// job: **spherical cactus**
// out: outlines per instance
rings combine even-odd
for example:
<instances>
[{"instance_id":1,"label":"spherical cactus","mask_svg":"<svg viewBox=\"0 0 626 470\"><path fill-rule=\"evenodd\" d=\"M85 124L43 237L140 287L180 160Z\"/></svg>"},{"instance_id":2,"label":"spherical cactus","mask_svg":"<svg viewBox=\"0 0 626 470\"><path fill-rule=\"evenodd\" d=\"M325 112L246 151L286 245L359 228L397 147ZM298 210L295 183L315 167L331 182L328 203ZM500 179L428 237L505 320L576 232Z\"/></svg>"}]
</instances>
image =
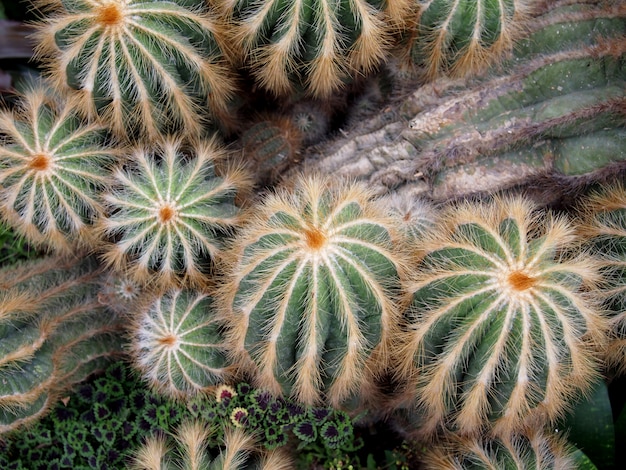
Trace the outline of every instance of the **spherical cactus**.
<instances>
[{"instance_id":1,"label":"spherical cactus","mask_svg":"<svg viewBox=\"0 0 626 470\"><path fill-rule=\"evenodd\" d=\"M311 404L327 399L333 406L368 396L374 389L372 375L387 359L387 348L398 319L399 284L404 270L402 249L393 220L373 200L364 186L302 176L291 191L284 190L268 197L257 210L253 218L233 241L229 264L229 275L222 288L222 303L228 314L232 347L241 362L253 360L257 385L276 394L287 394L302 403Z\"/></svg>"},{"instance_id":2,"label":"spherical cactus","mask_svg":"<svg viewBox=\"0 0 626 470\"><path fill-rule=\"evenodd\" d=\"M131 0L80 0L76 1L48 0L34 0L47 9L47 15L38 28L38 57L47 60L50 77L59 89L70 92L80 99L81 107L89 116L98 115L120 135L155 138L162 133L176 131L196 136L202 131L202 126L210 115L227 118L226 103L234 90L232 75L224 61L216 36L221 35L219 25L209 14L204 2L184 0L155 1Z\"/></svg>"},{"instance_id":3,"label":"spherical cactus","mask_svg":"<svg viewBox=\"0 0 626 470\"><path fill-rule=\"evenodd\" d=\"M449 0L418 1L420 7L417 22L410 41L412 62L425 68L426 77L433 78L442 73L449 73L453 75L465 75L480 71L503 54L511 50L515 40L520 36L521 26L528 13L528 0L504 0L495 2L483 0L457 1Z\"/></svg>"},{"instance_id":4,"label":"spherical cactus","mask_svg":"<svg viewBox=\"0 0 626 470\"><path fill-rule=\"evenodd\" d=\"M424 243L424 255L416 270L416 277L408 286L413 299L406 316L406 331L396 351L399 377L408 377L407 401L416 404L415 412L423 421L418 432L429 435L441 428L448 427L462 435L474 434L486 430L498 435L513 433L529 418L552 420L561 415L576 394L587 390L599 373L596 349L605 339L606 321L591 295L598 280L597 264L589 255L566 255L566 250L573 250L578 244L573 224L548 212L539 212L532 204L520 197L498 199L482 203L462 203L446 212L440 227Z\"/></svg>"},{"instance_id":5,"label":"spherical cactus","mask_svg":"<svg viewBox=\"0 0 626 470\"><path fill-rule=\"evenodd\" d=\"M294 463L288 454L280 449L268 452L259 452L255 445L254 438L240 429L226 429L221 450L209 449L209 442L214 440L209 424L198 421L184 421L176 430L171 439L161 435L147 439L144 445L136 451L130 467L133 470L163 470L171 468L178 468L224 470L288 470L294 467Z\"/></svg>"},{"instance_id":6,"label":"spherical cactus","mask_svg":"<svg viewBox=\"0 0 626 470\"><path fill-rule=\"evenodd\" d=\"M392 24L400 22L412 2L405 0L396 0L389 2L374 2L367 0L356 0L333 2L326 0L284 2L276 0L253 2L238 0L229 0L222 3L223 13L232 24L234 48L251 68L258 83L264 88L278 95L287 94L302 86L309 94L319 98L328 98L348 81L352 75L370 72L383 61L390 42L390 33Z\"/></svg>"},{"instance_id":7,"label":"spherical cactus","mask_svg":"<svg viewBox=\"0 0 626 470\"><path fill-rule=\"evenodd\" d=\"M88 242L93 221L101 215L102 209L98 200L99 194L108 184L110 177L110 166L114 162L116 151L107 146L106 135L101 125L83 122L78 116L72 103L54 94L42 84L33 83L18 97L16 109L0 111L0 134L4 135L4 139L0 144L0 215L19 233L25 236L28 241L36 245L66 253L74 250L77 243Z\"/></svg>"},{"instance_id":8,"label":"spherical cactus","mask_svg":"<svg viewBox=\"0 0 626 470\"><path fill-rule=\"evenodd\" d=\"M104 196L109 214L100 221L99 230L103 235L111 238L112 243L103 248L103 260L139 283L155 283L166 286L188 283L200 285L206 282L206 275L210 268L209 261L218 255L222 246L222 238L240 222L240 212L234 201L237 191L248 188L248 177L243 170L234 167L225 171L223 176L217 176L215 167L225 155L213 141L200 141L187 147L179 139L169 138L150 148L138 147L134 149L129 163L115 172L113 189Z\"/></svg>"},{"instance_id":9,"label":"spherical cactus","mask_svg":"<svg viewBox=\"0 0 626 470\"><path fill-rule=\"evenodd\" d=\"M626 190L622 184L615 184L611 187L594 193L580 201L580 209L584 218L584 222L580 228L581 235L587 242L589 248L599 261L604 283L601 293L610 317L610 324L609 340L606 351L609 367L619 374L626 374Z\"/></svg>"},{"instance_id":10,"label":"spherical cactus","mask_svg":"<svg viewBox=\"0 0 626 470\"><path fill-rule=\"evenodd\" d=\"M100 305L97 299L100 270L92 257L80 262L61 259L55 257L11 266L0 270L0 434L11 431L20 426L32 423L47 412L69 388L105 366L110 359L122 357L123 348L121 339L123 328L120 318Z\"/></svg>"},{"instance_id":11,"label":"spherical cactus","mask_svg":"<svg viewBox=\"0 0 626 470\"><path fill-rule=\"evenodd\" d=\"M451 435L427 449L422 461L424 470L467 470L479 468L492 469L523 470L529 469L544 470L573 470L577 467L573 454L573 448L561 437L545 433L539 428L526 433L492 440L476 437L463 437Z\"/></svg>"},{"instance_id":12,"label":"spherical cactus","mask_svg":"<svg viewBox=\"0 0 626 470\"><path fill-rule=\"evenodd\" d=\"M157 297L142 311L134 314L131 338L134 362L145 380L158 391L174 397L183 396L217 385L230 377L231 370L226 355L221 326L216 317L212 298L203 293L186 290L171 290Z\"/></svg>"}]
</instances>

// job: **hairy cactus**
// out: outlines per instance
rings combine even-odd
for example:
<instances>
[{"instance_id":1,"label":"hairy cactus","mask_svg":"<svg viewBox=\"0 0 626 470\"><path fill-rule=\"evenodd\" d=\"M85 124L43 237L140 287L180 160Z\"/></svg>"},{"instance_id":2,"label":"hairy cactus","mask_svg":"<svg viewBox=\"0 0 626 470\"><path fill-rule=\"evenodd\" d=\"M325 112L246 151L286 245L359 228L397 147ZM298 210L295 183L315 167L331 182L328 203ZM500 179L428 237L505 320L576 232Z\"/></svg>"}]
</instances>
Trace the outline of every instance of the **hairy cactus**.
<instances>
[{"instance_id":1,"label":"hairy cactus","mask_svg":"<svg viewBox=\"0 0 626 470\"><path fill-rule=\"evenodd\" d=\"M370 72L382 62L389 47L392 26L400 22L412 2L407 0L396 0L385 2L366 0L344 0L336 2L325 0L315 0L311 2L274 0L251 2L239 0L221 1L224 14L232 24L232 36L235 49L250 68L260 86L278 95L285 95L300 86L314 97L327 98L343 86L352 76Z\"/></svg>"},{"instance_id":2,"label":"hairy cactus","mask_svg":"<svg viewBox=\"0 0 626 470\"><path fill-rule=\"evenodd\" d=\"M117 134L155 139L160 133L176 131L197 136L211 114L226 119L226 103L234 90L232 75L224 61L216 36L221 35L219 25L209 14L202 1L176 0L147 2L142 0L79 0L70 2L59 0L35 0L35 4L45 7L47 16L38 26L38 57L47 60L50 78L58 88L67 91L74 90L73 96L78 97L82 110L90 116L99 115Z\"/></svg>"},{"instance_id":3,"label":"hairy cactus","mask_svg":"<svg viewBox=\"0 0 626 470\"><path fill-rule=\"evenodd\" d=\"M580 233L587 241L591 250L599 260L604 282L601 293L604 297L605 305L611 317L610 335L607 350L608 365L618 373L622 374L626 373L626 190L621 183L593 194L581 200L580 209L584 216L584 223L580 229Z\"/></svg>"},{"instance_id":4,"label":"hairy cactus","mask_svg":"<svg viewBox=\"0 0 626 470\"><path fill-rule=\"evenodd\" d=\"M186 421L181 424L173 435L174 440L159 436L148 439L144 445L137 451L130 468L134 470L157 470L173 468L181 468L215 470L287 470L293 468L294 464L288 454L280 449L268 452L263 455L255 451L254 438L240 429L230 429L225 433L223 447L218 453L212 452L206 447L211 435L211 429L204 423L197 421ZM170 449L173 443L174 449Z\"/></svg>"},{"instance_id":5,"label":"hairy cactus","mask_svg":"<svg viewBox=\"0 0 626 470\"><path fill-rule=\"evenodd\" d=\"M151 304L141 312L134 315L133 326L131 330L134 361L144 379L159 392L175 397L187 395L218 384L229 378L230 374L221 327L214 312L213 299L204 294L187 290L171 290L155 298Z\"/></svg>"},{"instance_id":6,"label":"hairy cactus","mask_svg":"<svg viewBox=\"0 0 626 470\"><path fill-rule=\"evenodd\" d=\"M572 470L577 468L573 455L573 450L562 437L555 435L548 435L539 429L534 429L522 434L492 440L474 437L462 437L451 435L443 441L428 448L422 461L424 470L466 470L478 468L493 469L522 470L530 469L541 470Z\"/></svg>"},{"instance_id":7,"label":"hairy cactus","mask_svg":"<svg viewBox=\"0 0 626 470\"><path fill-rule=\"evenodd\" d=\"M240 222L239 210L235 203L236 192L248 188L248 176L239 168L226 169L223 176L216 176L216 164L221 163L225 153L212 141L200 141L187 147L179 139L169 138L152 147L136 146L127 165L115 171L113 188L103 196L110 212L99 222L99 231L114 241L103 248L103 260L139 283L156 283L166 286L188 283L199 285L206 284L206 275L210 269L209 262L219 254L225 234Z\"/></svg>"},{"instance_id":8,"label":"hairy cactus","mask_svg":"<svg viewBox=\"0 0 626 470\"><path fill-rule=\"evenodd\" d=\"M111 357L122 355L122 345L119 337L123 327L119 319L97 302L97 285L99 281L99 269L92 258L80 263L52 258L41 261L25 263L0 270L0 391L0 433L8 432L24 424L32 422L47 412L64 391L103 366Z\"/></svg>"},{"instance_id":9,"label":"hairy cactus","mask_svg":"<svg viewBox=\"0 0 626 470\"><path fill-rule=\"evenodd\" d=\"M432 79L442 73L460 76L479 72L492 62L511 50L516 39L521 36L522 25L528 14L528 0L501 0L497 1L477 0L462 1L446 0L425 0L416 2L420 5L417 24L411 32L411 38L409 42L411 62L425 68L425 75Z\"/></svg>"},{"instance_id":10,"label":"hairy cactus","mask_svg":"<svg viewBox=\"0 0 626 470\"><path fill-rule=\"evenodd\" d=\"M86 123L78 117L76 109L71 103L52 93L49 88L40 83L33 83L18 97L16 110L0 110L0 133L4 138L0 145L0 215L31 243L61 252L72 252L76 244L90 240L89 232L93 222L102 212L101 205L98 201L99 192L107 186L110 176L109 167L114 161L116 151L107 147L103 127L99 125Z\"/></svg>"},{"instance_id":11,"label":"hairy cactus","mask_svg":"<svg viewBox=\"0 0 626 470\"><path fill-rule=\"evenodd\" d=\"M530 418L553 420L565 411L573 396L588 389L600 371L595 348L605 340L606 321L585 289L593 290L598 278L596 262L589 256L564 254L577 245L575 229L566 219L535 211L534 206L520 197L480 203L464 203L448 210L443 216L441 225L424 244L424 256L409 287L413 300L406 316L406 331L396 351L399 376L408 377L407 402L416 403L416 414L423 419L419 432L427 435L447 426L463 435L474 434L487 429L497 435L513 434Z\"/></svg>"},{"instance_id":12,"label":"hairy cactus","mask_svg":"<svg viewBox=\"0 0 626 470\"><path fill-rule=\"evenodd\" d=\"M254 217L234 240L228 277L222 289L222 300L230 321L233 349L241 354L240 360L252 360L256 365L256 384L277 394L286 394L305 404L314 404L324 397L335 407L359 393L366 398L372 391L371 376L377 365L386 359L388 343L398 320L397 305L399 285L403 270L403 255L393 220L372 200L368 191L361 186L315 178L301 177L291 192L283 191L268 197L256 211Z\"/></svg>"}]
</instances>

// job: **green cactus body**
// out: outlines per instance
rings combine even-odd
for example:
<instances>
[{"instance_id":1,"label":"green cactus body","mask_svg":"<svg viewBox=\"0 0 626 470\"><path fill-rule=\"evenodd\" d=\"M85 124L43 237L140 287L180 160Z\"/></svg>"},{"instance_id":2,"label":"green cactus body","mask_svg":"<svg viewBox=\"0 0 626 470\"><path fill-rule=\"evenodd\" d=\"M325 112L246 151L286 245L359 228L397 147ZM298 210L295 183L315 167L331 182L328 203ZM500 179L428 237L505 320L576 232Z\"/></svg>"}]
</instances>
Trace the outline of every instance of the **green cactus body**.
<instances>
[{"instance_id":1,"label":"green cactus body","mask_svg":"<svg viewBox=\"0 0 626 470\"><path fill-rule=\"evenodd\" d=\"M588 388L598 373L595 350L605 339L606 320L599 312L595 301L583 292L598 280L596 262L589 256L564 256L564 250L576 248L576 233L567 220L554 217L549 213L538 213L532 205L519 197L483 203L465 203L444 213L442 225L425 244L423 260L416 269L416 280L408 287L414 298L407 314L407 331L398 349L399 376L409 377L408 396L415 399L417 414L424 416L420 431L427 435L447 426L462 435L475 434L487 428L497 436L515 432L530 417L552 420L564 412L572 397Z\"/></svg>"},{"instance_id":2,"label":"green cactus body","mask_svg":"<svg viewBox=\"0 0 626 470\"><path fill-rule=\"evenodd\" d=\"M204 294L187 290L171 290L155 298L151 305L135 316L134 325L132 329L134 362L146 381L157 390L174 397L187 395L221 383L229 377L230 371L227 360L221 326L215 318L213 300Z\"/></svg>"},{"instance_id":3,"label":"green cactus body","mask_svg":"<svg viewBox=\"0 0 626 470\"><path fill-rule=\"evenodd\" d=\"M229 278L223 289L223 302L230 315L233 349L254 362L258 385L275 393L290 395L301 403L314 404L325 398L335 407L356 396L367 397L373 390L371 375L387 358L386 352L390 338L398 319L396 303L404 258L393 221L372 201L370 193L362 186L331 182L320 178L300 178L291 192L284 191L266 198L254 218L234 241Z\"/></svg>"},{"instance_id":4,"label":"green cactus body","mask_svg":"<svg viewBox=\"0 0 626 470\"><path fill-rule=\"evenodd\" d=\"M209 115L227 119L226 104L234 89L230 70L224 62L216 37L220 34L218 23L210 17L204 2L184 0L155 1L133 0L84 0L74 1L52 0L35 0L50 11L38 30L38 57L48 60L51 80L62 90L74 90L73 95L79 98L82 109L90 116L99 116L120 135L154 139L162 133L175 131L195 136L199 135Z\"/></svg>"},{"instance_id":5,"label":"green cactus body","mask_svg":"<svg viewBox=\"0 0 626 470\"><path fill-rule=\"evenodd\" d=\"M0 433L7 432L37 419L48 411L51 405L57 401L60 394L95 371L101 369L111 357L122 356L122 345L119 337L123 326L118 318L99 304L97 300L97 285L100 271L92 258L81 263L52 259L21 264L0 271L0 380Z\"/></svg>"},{"instance_id":6,"label":"green cactus body","mask_svg":"<svg viewBox=\"0 0 626 470\"><path fill-rule=\"evenodd\" d=\"M510 51L521 30L521 25L528 12L527 0L501 0L497 1L481 0L458 1L454 0L426 0L417 2L420 6L418 23L412 33L410 57L413 63L424 67L426 76L433 78L442 73L461 75L471 74L482 70L493 61L500 58L504 52Z\"/></svg>"},{"instance_id":7,"label":"green cactus body","mask_svg":"<svg viewBox=\"0 0 626 470\"><path fill-rule=\"evenodd\" d=\"M578 467L574 458L574 450L561 436L545 434L539 429L509 437L491 440L473 437L465 438L451 435L444 440L428 448L422 461L424 470L462 470L479 469L524 470L528 469L543 470L573 470Z\"/></svg>"},{"instance_id":8,"label":"green cactus body","mask_svg":"<svg viewBox=\"0 0 626 470\"><path fill-rule=\"evenodd\" d=\"M590 249L599 260L604 282L602 292L606 308L611 318L611 324L608 344L606 349L608 366L620 375L626 373L626 191L623 185L619 184L595 193L581 200L580 209L584 216L584 223L580 230Z\"/></svg>"},{"instance_id":9,"label":"green cactus body","mask_svg":"<svg viewBox=\"0 0 626 470\"><path fill-rule=\"evenodd\" d=\"M130 466L131 470L164 470L172 468L183 468L209 470L289 470L293 468L294 463L287 453L279 449L263 453L258 451L252 436L248 435L241 429L227 429L220 449L210 449L209 444L213 439L213 431L208 424L200 421L184 421L171 437L158 436L149 438L142 447L137 450Z\"/></svg>"},{"instance_id":10,"label":"green cactus body","mask_svg":"<svg viewBox=\"0 0 626 470\"><path fill-rule=\"evenodd\" d=\"M234 167L225 171L223 176L216 176L215 167L225 156L213 141L201 141L186 147L180 140L171 138L150 149L138 147L134 150L129 164L115 172L113 189L103 196L110 213L100 221L99 230L114 241L103 249L103 258L106 263L141 284L153 283L168 286L190 283L196 285L206 284L211 260L217 256L222 247L222 239L240 220L239 210L235 203L236 192L248 188L248 177L242 170Z\"/></svg>"},{"instance_id":11,"label":"green cactus body","mask_svg":"<svg viewBox=\"0 0 626 470\"><path fill-rule=\"evenodd\" d=\"M384 18L389 15L400 21L410 1L398 0L387 2L372 0L330 1L326 0L297 1L272 0L253 2L238 0L224 1L223 10L233 25L233 39L245 62L249 64L259 84L264 88L278 95L290 93L297 87L302 87L311 95L321 98L327 98L355 74L368 73L381 63L388 48L391 20L388 24Z\"/></svg>"},{"instance_id":12,"label":"green cactus body","mask_svg":"<svg viewBox=\"0 0 626 470\"><path fill-rule=\"evenodd\" d=\"M100 191L106 188L110 175L109 169L114 160L116 152L107 148L103 127L95 124L87 124L78 117L75 107L40 84L33 84L18 98L17 109L0 111L0 133L6 137L0 146L0 215L31 243L62 252L72 252L78 243L89 244L92 238L89 233L93 220L101 215L102 209L98 200Z\"/></svg>"}]
</instances>

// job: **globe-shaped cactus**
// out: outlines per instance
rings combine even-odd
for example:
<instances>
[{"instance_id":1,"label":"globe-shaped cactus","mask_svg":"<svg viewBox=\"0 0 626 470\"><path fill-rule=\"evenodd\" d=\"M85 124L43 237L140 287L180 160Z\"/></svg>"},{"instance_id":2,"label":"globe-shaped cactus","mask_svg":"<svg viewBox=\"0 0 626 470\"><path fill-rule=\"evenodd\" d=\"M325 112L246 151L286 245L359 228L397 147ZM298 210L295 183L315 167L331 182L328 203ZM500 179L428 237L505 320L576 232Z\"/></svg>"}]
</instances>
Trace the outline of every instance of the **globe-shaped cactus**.
<instances>
[{"instance_id":1,"label":"globe-shaped cactus","mask_svg":"<svg viewBox=\"0 0 626 470\"><path fill-rule=\"evenodd\" d=\"M350 76L369 72L382 62L389 47L392 25L400 23L411 2L406 0L396 0L389 2L362 0L339 1L315 0L311 2L272 0L253 2L238 0L226 0L220 5L225 16L231 24L234 48L250 67L258 83L264 88L278 95L289 93L300 87L315 97L327 98L350 80Z\"/></svg>"},{"instance_id":2,"label":"globe-shaped cactus","mask_svg":"<svg viewBox=\"0 0 626 470\"><path fill-rule=\"evenodd\" d=\"M222 299L230 324L232 347L241 362L253 361L257 385L278 394L287 394L306 405L326 399L336 407L348 400L368 397L375 390L371 375L385 363L388 344L398 320L399 286L403 271L403 255L394 221L372 199L371 195L364 186L301 176L292 191L284 190L268 197L255 212L253 218L233 241L229 261L229 275L222 289Z\"/></svg>"},{"instance_id":3,"label":"globe-shaped cactus","mask_svg":"<svg viewBox=\"0 0 626 470\"><path fill-rule=\"evenodd\" d=\"M177 289L158 296L140 312L134 315L131 338L134 362L145 380L154 388L160 392L174 397L188 395L221 383L228 378L231 371L226 355L222 332L223 328L216 318L213 299L204 293Z\"/></svg>"},{"instance_id":4,"label":"globe-shaped cactus","mask_svg":"<svg viewBox=\"0 0 626 470\"><path fill-rule=\"evenodd\" d=\"M176 131L198 136L210 115L227 117L226 104L234 89L232 75L223 60L217 37L220 33L218 24L210 15L204 2L184 0L155 1L133 0L38 0L34 2L45 7L47 15L38 26L37 36L38 42L37 55L48 62L50 77L59 89L70 92L78 98L84 112L91 116L97 115L120 135L154 138L164 132Z\"/></svg>"},{"instance_id":5,"label":"globe-shaped cactus","mask_svg":"<svg viewBox=\"0 0 626 470\"><path fill-rule=\"evenodd\" d=\"M150 148L136 147L127 165L114 172L112 190L103 196L109 213L100 221L99 230L113 241L103 248L103 260L139 283L155 283L165 287L188 283L199 285L205 284L211 264L222 248L224 238L232 228L240 223L240 210L234 203L237 192L248 187L248 176L237 166L225 170L223 176L216 175L215 167L225 156L214 141L202 141L186 146L179 139L169 138Z\"/></svg>"},{"instance_id":6,"label":"globe-shaped cactus","mask_svg":"<svg viewBox=\"0 0 626 470\"><path fill-rule=\"evenodd\" d=\"M82 121L72 103L53 93L41 83L31 83L25 91L19 95L15 109L0 110L0 135L5 136L0 143L0 214L13 229L25 237L30 243L60 252L72 252L77 243L89 244L91 227L102 211L98 193L108 186L111 166L115 160L116 151L107 146L106 134L102 126Z\"/></svg>"},{"instance_id":7,"label":"globe-shaped cactus","mask_svg":"<svg viewBox=\"0 0 626 470\"><path fill-rule=\"evenodd\" d=\"M487 429L498 436L516 432L527 419L551 420L563 413L574 395L587 389L599 373L595 350L605 339L606 320L591 295L598 280L597 264L589 255L567 255L567 250L574 251L578 242L573 224L548 212L539 212L535 206L519 196L480 203L462 203L444 213L441 225L424 244L424 254L409 289L413 299L406 316L406 332L397 350L399 376L408 378L407 397L416 404L416 415L422 417L420 432L427 435L447 426L462 435L474 434Z\"/></svg>"}]
</instances>

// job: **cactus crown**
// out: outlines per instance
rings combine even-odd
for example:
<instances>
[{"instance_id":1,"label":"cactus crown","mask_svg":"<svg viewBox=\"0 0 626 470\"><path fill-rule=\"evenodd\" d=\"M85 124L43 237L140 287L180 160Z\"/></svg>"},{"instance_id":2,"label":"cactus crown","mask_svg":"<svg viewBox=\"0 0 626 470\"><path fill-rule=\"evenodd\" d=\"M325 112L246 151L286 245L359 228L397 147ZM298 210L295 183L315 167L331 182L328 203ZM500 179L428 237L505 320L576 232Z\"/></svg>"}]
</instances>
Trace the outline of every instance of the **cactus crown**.
<instances>
[{"instance_id":1,"label":"cactus crown","mask_svg":"<svg viewBox=\"0 0 626 470\"><path fill-rule=\"evenodd\" d=\"M231 311L232 335L237 351L247 350L258 368L258 383L276 393L287 393L308 404L318 402L325 390L331 403L337 404L359 390L366 395L364 378L369 375L367 359L375 348L383 350L397 319L397 289L403 266L402 255L392 249L398 248L395 225L372 200L369 192L361 185L335 183L319 178L301 178L292 193L285 191L267 198L255 217L234 241L235 248L228 282L223 289L224 305Z\"/></svg>"},{"instance_id":2,"label":"cactus crown","mask_svg":"<svg viewBox=\"0 0 626 470\"><path fill-rule=\"evenodd\" d=\"M475 433L492 424L495 434L506 434L517 428L529 416L536 414L552 419L562 413L572 395L589 386L596 374L593 349L602 339L606 327L604 318L597 314L596 304L582 291L598 281L596 262L588 256L566 257L564 250L575 248L575 230L568 221L549 214L539 214L529 202L519 198L509 198L481 204L465 203L447 211L441 229L435 231L426 248L414 282L409 286L413 301L408 317L408 333L399 354L404 357L404 373L414 374L411 394L416 392L418 405L426 416L424 432L432 432L449 419L451 426L463 434Z\"/></svg>"}]
</instances>

